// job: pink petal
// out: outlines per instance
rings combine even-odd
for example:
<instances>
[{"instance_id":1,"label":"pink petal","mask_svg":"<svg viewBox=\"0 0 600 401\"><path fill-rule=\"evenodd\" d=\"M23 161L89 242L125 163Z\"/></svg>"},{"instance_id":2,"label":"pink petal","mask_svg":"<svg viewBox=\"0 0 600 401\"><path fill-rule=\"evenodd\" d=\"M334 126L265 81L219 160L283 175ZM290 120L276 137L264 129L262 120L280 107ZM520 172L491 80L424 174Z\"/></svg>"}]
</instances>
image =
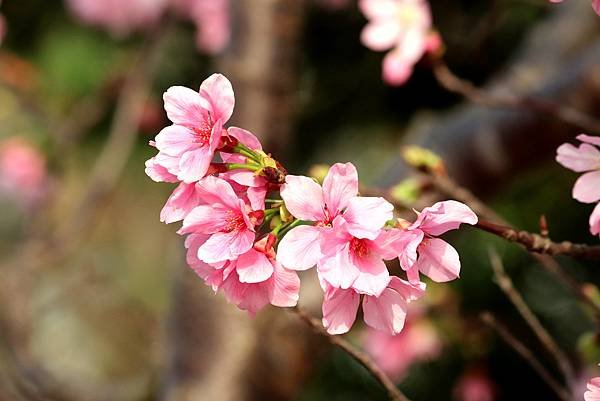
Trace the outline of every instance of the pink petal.
<instances>
[{"instance_id":1,"label":"pink petal","mask_svg":"<svg viewBox=\"0 0 600 401\"><path fill-rule=\"evenodd\" d=\"M349 200L358 195L358 175L355 166L351 163L335 163L330 169L323 182L323 198L328 209L330 216L333 218L347 207Z\"/></svg>"},{"instance_id":2,"label":"pink petal","mask_svg":"<svg viewBox=\"0 0 600 401\"><path fill-rule=\"evenodd\" d=\"M459 277L460 267L460 262L458 253L453 247L441 239L435 238L430 238L423 241L419 249L419 257L414 267L418 268L419 271L426 275L434 281L439 282L445 282L453 280Z\"/></svg>"},{"instance_id":3,"label":"pink petal","mask_svg":"<svg viewBox=\"0 0 600 401\"><path fill-rule=\"evenodd\" d=\"M172 86L163 94L164 106L169 120L176 124L182 125L188 127L196 127L207 121L209 103L202 99L199 93L191 89L181 86Z\"/></svg>"},{"instance_id":4,"label":"pink petal","mask_svg":"<svg viewBox=\"0 0 600 401\"><path fill-rule=\"evenodd\" d=\"M422 211L415 222L410 229L418 228L430 235L437 236L451 230L459 228L460 224L464 223L473 225L477 223L478 219L474 212L466 204L452 200L447 201L438 202Z\"/></svg>"},{"instance_id":5,"label":"pink petal","mask_svg":"<svg viewBox=\"0 0 600 401\"><path fill-rule=\"evenodd\" d=\"M170 173L167 168L162 165L158 162L156 157L153 157L145 162L145 172L150 178L156 182L178 182L176 175Z\"/></svg>"},{"instance_id":6,"label":"pink petal","mask_svg":"<svg viewBox=\"0 0 600 401\"><path fill-rule=\"evenodd\" d=\"M322 307L323 317L322 322L328 333L333 335L347 333L352 326L356 318L360 297L357 293L352 290L346 290L331 288L325 294Z\"/></svg>"},{"instance_id":7,"label":"pink petal","mask_svg":"<svg viewBox=\"0 0 600 401\"><path fill-rule=\"evenodd\" d=\"M380 197L354 197L348 201L348 204L343 216L347 223L347 229L354 237L361 238L376 239L385 223L393 218L393 205Z\"/></svg>"},{"instance_id":8,"label":"pink petal","mask_svg":"<svg viewBox=\"0 0 600 401\"><path fill-rule=\"evenodd\" d=\"M296 305L299 298L300 280L296 272L284 269L276 263L274 273L271 279L272 283L269 296L271 305L280 307L292 307Z\"/></svg>"},{"instance_id":9,"label":"pink petal","mask_svg":"<svg viewBox=\"0 0 600 401\"><path fill-rule=\"evenodd\" d=\"M361 33L360 39L363 45L374 51L383 51L392 48L397 42L402 29L397 22L392 19L390 20L377 20L366 25Z\"/></svg>"},{"instance_id":10,"label":"pink petal","mask_svg":"<svg viewBox=\"0 0 600 401\"><path fill-rule=\"evenodd\" d=\"M240 255L251 249L255 239L255 233L248 230L235 230L227 233L218 232L212 235L199 249L198 254L198 258L206 263L216 263L228 260L234 260Z\"/></svg>"},{"instance_id":11,"label":"pink petal","mask_svg":"<svg viewBox=\"0 0 600 401\"><path fill-rule=\"evenodd\" d=\"M383 58L382 73L382 77L385 82L393 86L399 86L405 84L412 74L415 62L411 59L406 59L401 53L396 50L392 50Z\"/></svg>"},{"instance_id":12,"label":"pink petal","mask_svg":"<svg viewBox=\"0 0 600 401\"><path fill-rule=\"evenodd\" d=\"M266 185L261 187L252 187L248 188L247 195L250 205L253 210L265 210L265 202L266 196L268 191Z\"/></svg>"},{"instance_id":13,"label":"pink petal","mask_svg":"<svg viewBox=\"0 0 600 401\"><path fill-rule=\"evenodd\" d=\"M187 184L182 182L173 192L162 209L160 215L160 221L168 224L174 222L184 219L187 214L195 207L199 204L199 198L195 189L195 184Z\"/></svg>"},{"instance_id":14,"label":"pink petal","mask_svg":"<svg viewBox=\"0 0 600 401\"><path fill-rule=\"evenodd\" d=\"M172 125L162 129L155 139L156 141L156 147L162 152L171 156L179 156L188 151L198 148L198 144L196 142L194 133L186 127L179 125Z\"/></svg>"},{"instance_id":15,"label":"pink petal","mask_svg":"<svg viewBox=\"0 0 600 401\"><path fill-rule=\"evenodd\" d=\"M347 239L341 238L332 230L325 231L322 237L321 246L322 257L318 261L318 271L322 278L335 288L349 289L358 277L359 271L357 267L350 259L349 243Z\"/></svg>"},{"instance_id":16,"label":"pink petal","mask_svg":"<svg viewBox=\"0 0 600 401\"><path fill-rule=\"evenodd\" d=\"M197 190L200 200L210 205L221 204L232 210L239 210L240 204L240 200L231 186L228 182L220 178L212 176L208 176L197 183Z\"/></svg>"},{"instance_id":17,"label":"pink petal","mask_svg":"<svg viewBox=\"0 0 600 401\"><path fill-rule=\"evenodd\" d=\"M421 298L425 294L426 284L421 282L414 283L398 278L400 277L393 276L388 284L388 288L394 289L396 291L401 294L404 299L410 302Z\"/></svg>"},{"instance_id":18,"label":"pink petal","mask_svg":"<svg viewBox=\"0 0 600 401\"><path fill-rule=\"evenodd\" d=\"M188 183L196 182L205 176L213 157L213 153L206 147L201 147L184 153L181 158L179 164L179 168L178 179Z\"/></svg>"},{"instance_id":19,"label":"pink petal","mask_svg":"<svg viewBox=\"0 0 600 401\"><path fill-rule=\"evenodd\" d=\"M586 203L592 203L596 202L600 200L600 169L599 171L588 172L579 177L575 184L573 188L572 194L575 199L581 202Z\"/></svg>"},{"instance_id":20,"label":"pink petal","mask_svg":"<svg viewBox=\"0 0 600 401\"><path fill-rule=\"evenodd\" d=\"M591 171L600 168L600 150L588 143L580 144L578 148L568 143L560 145L557 150L556 161L565 167L576 172L582 172Z\"/></svg>"},{"instance_id":21,"label":"pink petal","mask_svg":"<svg viewBox=\"0 0 600 401\"><path fill-rule=\"evenodd\" d=\"M241 128L235 127L229 127L227 130L229 135L235 138L240 142L251 149L258 150L262 150L262 146L260 142L256 136L249 131Z\"/></svg>"},{"instance_id":22,"label":"pink petal","mask_svg":"<svg viewBox=\"0 0 600 401\"><path fill-rule=\"evenodd\" d=\"M209 105L212 121L221 120L225 123L229 120L233 112L235 101L233 89L229 80L224 76L220 74L214 74L201 83L200 89L200 95Z\"/></svg>"},{"instance_id":23,"label":"pink petal","mask_svg":"<svg viewBox=\"0 0 600 401\"><path fill-rule=\"evenodd\" d=\"M323 192L320 186L313 179L303 176L286 175L286 182L281 188L281 196L285 203L286 207L295 218L310 221L322 221L326 218L323 212L324 207Z\"/></svg>"},{"instance_id":24,"label":"pink petal","mask_svg":"<svg viewBox=\"0 0 600 401\"><path fill-rule=\"evenodd\" d=\"M392 335L398 334L403 329L407 311L407 303L400 293L391 288L386 288L379 297L371 296L365 296L363 300L364 321L368 325L378 330L386 332Z\"/></svg>"},{"instance_id":25,"label":"pink petal","mask_svg":"<svg viewBox=\"0 0 600 401\"><path fill-rule=\"evenodd\" d=\"M240 282L245 283L257 283L264 282L272 276L274 268L271 262L264 253L251 249L249 251L239 256L236 267Z\"/></svg>"},{"instance_id":26,"label":"pink petal","mask_svg":"<svg viewBox=\"0 0 600 401\"><path fill-rule=\"evenodd\" d=\"M403 270L407 271L416 263L418 255L417 252L418 247L424 239L424 233L419 229L412 230L398 230L399 232L395 235L395 239L389 246L394 250L399 259L400 265Z\"/></svg>"},{"instance_id":27,"label":"pink petal","mask_svg":"<svg viewBox=\"0 0 600 401\"><path fill-rule=\"evenodd\" d=\"M247 311L252 315L253 315L269 303L269 287L268 283L248 284L240 282L237 275L234 271L224 282L222 288L225 295L228 300L233 303L241 309Z\"/></svg>"},{"instance_id":28,"label":"pink petal","mask_svg":"<svg viewBox=\"0 0 600 401\"><path fill-rule=\"evenodd\" d=\"M184 219L183 221L182 228L177 232L181 235L191 233L212 234L221 231L227 224L227 218L229 215L229 210L222 207L215 207L208 205L199 205L190 211Z\"/></svg>"},{"instance_id":29,"label":"pink petal","mask_svg":"<svg viewBox=\"0 0 600 401\"><path fill-rule=\"evenodd\" d=\"M293 270L305 270L315 266L321 255L320 246L319 242L320 238L320 229L314 226L302 225L291 230L280 240L277 252L277 261L287 268Z\"/></svg>"},{"instance_id":30,"label":"pink petal","mask_svg":"<svg viewBox=\"0 0 600 401\"><path fill-rule=\"evenodd\" d=\"M593 0L592 2L592 6L595 12L600 16L600 0ZM596 143L596 144L600 145L600 143ZM600 140L598 141L600 142Z\"/></svg>"},{"instance_id":31,"label":"pink petal","mask_svg":"<svg viewBox=\"0 0 600 401\"><path fill-rule=\"evenodd\" d=\"M584 134L581 134L576 137L579 141L584 142L595 145L600 146L600 136L592 136ZM595 5L600 5L600 0L594 0Z\"/></svg>"},{"instance_id":32,"label":"pink petal","mask_svg":"<svg viewBox=\"0 0 600 401\"><path fill-rule=\"evenodd\" d=\"M584 393L584 400L587 401L600 401L600 378L598 377L593 377L587 384L587 389L589 390Z\"/></svg>"},{"instance_id":33,"label":"pink petal","mask_svg":"<svg viewBox=\"0 0 600 401\"><path fill-rule=\"evenodd\" d=\"M598 204L597 204L589 218L590 230L593 236L594 235L600 235L600 203Z\"/></svg>"},{"instance_id":34,"label":"pink petal","mask_svg":"<svg viewBox=\"0 0 600 401\"><path fill-rule=\"evenodd\" d=\"M358 276L352 284L352 286L358 293L376 296L379 296L389 283L390 277L386 265L378 254L372 251L366 257L350 257L359 272Z\"/></svg>"},{"instance_id":35,"label":"pink petal","mask_svg":"<svg viewBox=\"0 0 600 401\"><path fill-rule=\"evenodd\" d=\"M369 19L389 19L393 20L398 8L398 1L390 0L360 0L358 4L361 12Z\"/></svg>"}]
</instances>

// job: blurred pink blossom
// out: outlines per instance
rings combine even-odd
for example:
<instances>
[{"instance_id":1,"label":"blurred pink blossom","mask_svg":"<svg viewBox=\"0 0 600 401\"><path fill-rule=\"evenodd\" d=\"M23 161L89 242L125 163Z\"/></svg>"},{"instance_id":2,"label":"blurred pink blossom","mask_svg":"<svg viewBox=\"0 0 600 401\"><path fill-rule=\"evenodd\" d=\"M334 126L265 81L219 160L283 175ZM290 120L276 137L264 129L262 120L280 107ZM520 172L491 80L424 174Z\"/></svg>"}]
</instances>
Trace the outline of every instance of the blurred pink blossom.
<instances>
[{"instance_id":1,"label":"blurred pink blossom","mask_svg":"<svg viewBox=\"0 0 600 401\"><path fill-rule=\"evenodd\" d=\"M600 0L592 0L592 7L597 14L600 15ZM549 0L550 2L555 3L560 3L564 0Z\"/></svg>"},{"instance_id":2,"label":"blurred pink blossom","mask_svg":"<svg viewBox=\"0 0 600 401\"><path fill-rule=\"evenodd\" d=\"M480 368L467 370L459 380L454 389L454 398L458 401L494 401L496 398L496 394L495 385L484 370Z\"/></svg>"},{"instance_id":3,"label":"blurred pink blossom","mask_svg":"<svg viewBox=\"0 0 600 401\"><path fill-rule=\"evenodd\" d=\"M174 6L183 17L191 19L196 26L197 31L196 36L196 44L200 50L210 54L215 54L221 52L229 43L231 30L230 23L230 0L174 0Z\"/></svg>"},{"instance_id":4,"label":"blurred pink blossom","mask_svg":"<svg viewBox=\"0 0 600 401\"><path fill-rule=\"evenodd\" d=\"M584 400L587 401L600 401L600 377L593 377L587 384L587 390L584 394Z\"/></svg>"},{"instance_id":5,"label":"blurred pink blossom","mask_svg":"<svg viewBox=\"0 0 600 401\"><path fill-rule=\"evenodd\" d=\"M47 179L46 162L44 157L40 152L27 142L17 137L4 140L0 143L0 192L26 207L32 206L42 198L47 189L48 184Z\"/></svg>"},{"instance_id":6,"label":"blurred pink blossom","mask_svg":"<svg viewBox=\"0 0 600 401\"><path fill-rule=\"evenodd\" d=\"M577 139L582 142L577 148L569 143L562 144L557 150L556 160L565 167L576 172L585 173L579 177L574 186L572 192L573 198L584 203L595 203L600 201L600 137L582 134L577 136ZM600 208L597 206L590 217L590 230L593 235L600 234Z\"/></svg>"},{"instance_id":7,"label":"blurred pink blossom","mask_svg":"<svg viewBox=\"0 0 600 401\"><path fill-rule=\"evenodd\" d=\"M387 374L395 380L401 380L412 364L433 359L440 355L442 348L442 342L435 328L430 321L417 315L413 314L407 320L403 331L395 335L391 335L381 331L369 329L365 334L364 345L365 349L373 358L378 366ZM413 308L408 309L413 313Z\"/></svg>"},{"instance_id":8,"label":"blurred pink blossom","mask_svg":"<svg viewBox=\"0 0 600 401\"><path fill-rule=\"evenodd\" d=\"M392 85L401 85L406 82L412 73L414 66L427 51L435 51L440 46L441 42L438 35L432 31L432 20L428 2L424 0L359 0L359 7L369 21L361 33L361 41L367 47L375 51L383 51L390 50L383 60L383 80Z\"/></svg>"},{"instance_id":9,"label":"blurred pink blossom","mask_svg":"<svg viewBox=\"0 0 600 401\"><path fill-rule=\"evenodd\" d=\"M107 29L112 35L121 36L127 35L134 31L145 29L154 24L158 21L168 4L168 0L66 0L68 6L72 13L84 23Z\"/></svg>"}]
</instances>

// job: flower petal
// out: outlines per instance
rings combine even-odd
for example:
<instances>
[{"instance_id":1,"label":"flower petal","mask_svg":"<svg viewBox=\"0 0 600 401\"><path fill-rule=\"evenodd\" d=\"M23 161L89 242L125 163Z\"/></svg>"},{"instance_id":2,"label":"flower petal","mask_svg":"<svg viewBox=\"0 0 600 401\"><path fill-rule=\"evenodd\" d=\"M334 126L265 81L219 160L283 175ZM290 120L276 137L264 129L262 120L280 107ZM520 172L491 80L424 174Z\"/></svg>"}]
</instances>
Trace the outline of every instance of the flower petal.
<instances>
[{"instance_id":1,"label":"flower petal","mask_svg":"<svg viewBox=\"0 0 600 401\"><path fill-rule=\"evenodd\" d=\"M474 212L466 205L460 202L452 200L438 202L433 205L422 210L417 219L412 225L411 229L418 228L428 234L434 236L438 236L450 230L459 228L460 224L464 223L473 225L477 223L478 219Z\"/></svg>"},{"instance_id":2,"label":"flower petal","mask_svg":"<svg viewBox=\"0 0 600 401\"><path fill-rule=\"evenodd\" d=\"M169 120L176 124L182 125L188 127L194 127L205 124L208 119L208 110L209 104L205 100L201 98L200 94L192 89L181 86L172 86L163 94L164 106Z\"/></svg>"},{"instance_id":3,"label":"flower petal","mask_svg":"<svg viewBox=\"0 0 600 401\"><path fill-rule=\"evenodd\" d=\"M460 269L460 261L458 253L451 245L440 239L436 238L428 238L418 247L419 257L414 267L434 281L439 282L445 282L453 280L459 277Z\"/></svg>"},{"instance_id":4,"label":"flower petal","mask_svg":"<svg viewBox=\"0 0 600 401\"><path fill-rule=\"evenodd\" d=\"M251 132L241 128L235 127L229 127L227 130L229 135L237 139L241 143L253 150L262 150L262 146L258 138L253 134Z\"/></svg>"},{"instance_id":5,"label":"flower petal","mask_svg":"<svg viewBox=\"0 0 600 401\"><path fill-rule=\"evenodd\" d=\"M166 154L172 156L180 156L190 150L198 148L198 144L196 142L194 133L186 127L179 125L172 125L162 129L156 137L155 140L157 149Z\"/></svg>"},{"instance_id":6,"label":"flower petal","mask_svg":"<svg viewBox=\"0 0 600 401\"><path fill-rule=\"evenodd\" d=\"M591 171L600 168L600 150L594 146L587 143L580 144L578 148L568 142L558 147L556 157L556 161L565 167L576 172L582 172Z\"/></svg>"},{"instance_id":7,"label":"flower petal","mask_svg":"<svg viewBox=\"0 0 600 401\"><path fill-rule=\"evenodd\" d=\"M300 280L296 272L285 269L276 263L274 264L275 269L272 278L272 285L270 288L269 298L272 305L280 307L292 307L296 305L299 298Z\"/></svg>"},{"instance_id":8,"label":"flower petal","mask_svg":"<svg viewBox=\"0 0 600 401\"><path fill-rule=\"evenodd\" d=\"M178 182L176 175L170 173L167 167L163 166L156 157L153 157L145 162L145 172L150 178L156 182Z\"/></svg>"},{"instance_id":9,"label":"flower petal","mask_svg":"<svg viewBox=\"0 0 600 401\"><path fill-rule=\"evenodd\" d=\"M600 203L598 203L590 216L589 220L590 228L590 232L594 235L600 235Z\"/></svg>"},{"instance_id":10,"label":"flower petal","mask_svg":"<svg viewBox=\"0 0 600 401\"><path fill-rule=\"evenodd\" d=\"M584 134L581 134L576 137L579 141L584 142L595 145L600 146L600 136L592 136ZM594 3L600 5L600 0L594 0Z\"/></svg>"},{"instance_id":11,"label":"flower petal","mask_svg":"<svg viewBox=\"0 0 600 401\"><path fill-rule=\"evenodd\" d=\"M286 182L281 188L281 196L285 203L286 207L295 218L310 221L323 221L325 217L323 210L324 209L323 192L321 188L315 181L308 177L302 176L286 175Z\"/></svg>"},{"instance_id":12,"label":"flower petal","mask_svg":"<svg viewBox=\"0 0 600 401\"><path fill-rule=\"evenodd\" d=\"M302 225L291 230L283 237L279 243L277 253L277 261L287 268L293 270L305 270L314 266L321 257L320 243L320 229L314 226Z\"/></svg>"},{"instance_id":13,"label":"flower petal","mask_svg":"<svg viewBox=\"0 0 600 401\"><path fill-rule=\"evenodd\" d=\"M375 252L371 251L370 254L364 257L351 257L352 262L357 268L359 272L357 277L353 282L352 286L358 293L376 296L379 296L389 283L390 277L387 268L380 255Z\"/></svg>"},{"instance_id":14,"label":"flower petal","mask_svg":"<svg viewBox=\"0 0 600 401\"><path fill-rule=\"evenodd\" d=\"M183 224L178 233L182 235L191 233L204 234L212 234L220 231L227 225L228 209L221 207L215 207L208 205L199 205L192 209L183 220Z\"/></svg>"},{"instance_id":15,"label":"flower petal","mask_svg":"<svg viewBox=\"0 0 600 401\"><path fill-rule=\"evenodd\" d=\"M197 191L200 200L210 205L221 204L232 210L239 210L240 205L239 202L240 200L231 186L228 182L220 178L212 176L208 176L197 183Z\"/></svg>"},{"instance_id":16,"label":"flower petal","mask_svg":"<svg viewBox=\"0 0 600 401\"><path fill-rule=\"evenodd\" d=\"M358 174L355 166L351 163L336 163L331 167L326 176L323 183L323 198L330 214L331 218L333 218L347 207L349 200L358 195Z\"/></svg>"},{"instance_id":17,"label":"flower petal","mask_svg":"<svg viewBox=\"0 0 600 401\"><path fill-rule=\"evenodd\" d=\"M160 213L160 221L168 224L174 222L184 219L187 214L195 207L199 204L199 198L197 193L195 190L196 184L187 184L182 182L176 188L170 196Z\"/></svg>"},{"instance_id":18,"label":"flower petal","mask_svg":"<svg viewBox=\"0 0 600 401\"><path fill-rule=\"evenodd\" d=\"M581 202L586 203L592 203L596 202L600 200L600 170L586 173L579 177L575 184L573 188L572 194L575 199Z\"/></svg>"},{"instance_id":19,"label":"flower petal","mask_svg":"<svg viewBox=\"0 0 600 401\"><path fill-rule=\"evenodd\" d=\"M228 260L233 260L250 249L254 243L255 235L252 231L246 230L235 230L228 233L219 232L212 235L199 249L198 254L198 258L206 263L216 263Z\"/></svg>"},{"instance_id":20,"label":"flower petal","mask_svg":"<svg viewBox=\"0 0 600 401\"><path fill-rule=\"evenodd\" d=\"M390 334L395 335L401 332L403 328L407 312L407 303L403 296L393 288L386 288L379 297L371 296L364 296L363 303L364 320L366 324L376 329Z\"/></svg>"},{"instance_id":21,"label":"flower petal","mask_svg":"<svg viewBox=\"0 0 600 401\"><path fill-rule=\"evenodd\" d=\"M382 51L387 50L395 46L399 38L401 31L401 27L397 22L392 19L390 20L379 20L368 23L363 29L360 36L361 43L368 48L375 51Z\"/></svg>"},{"instance_id":22,"label":"flower petal","mask_svg":"<svg viewBox=\"0 0 600 401\"><path fill-rule=\"evenodd\" d=\"M179 168L178 179L188 183L196 182L205 176L213 157L213 154L208 147L201 147L184 153L179 162Z\"/></svg>"},{"instance_id":23,"label":"flower petal","mask_svg":"<svg viewBox=\"0 0 600 401\"><path fill-rule=\"evenodd\" d=\"M348 201L348 204L343 216L347 223L347 229L354 237L361 238L376 239L385 223L393 218L393 205L381 197L354 197Z\"/></svg>"},{"instance_id":24,"label":"flower petal","mask_svg":"<svg viewBox=\"0 0 600 401\"><path fill-rule=\"evenodd\" d=\"M213 74L201 83L200 90L200 96L209 104L209 108L213 121L220 120L224 123L229 120L233 112L235 101L233 89L229 80L224 76L220 74Z\"/></svg>"},{"instance_id":25,"label":"flower petal","mask_svg":"<svg viewBox=\"0 0 600 401\"><path fill-rule=\"evenodd\" d=\"M346 290L331 288L326 291L322 307L323 316L322 321L328 333L333 335L347 333L352 326L356 318L360 297L357 293L352 290Z\"/></svg>"},{"instance_id":26,"label":"flower petal","mask_svg":"<svg viewBox=\"0 0 600 401\"><path fill-rule=\"evenodd\" d=\"M240 282L245 283L257 283L264 282L272 276L274 269L271 262L264 253L256 251L255 249L250 249L249 251L239 256L236 267Z\"/></svg>"}]
</instances>

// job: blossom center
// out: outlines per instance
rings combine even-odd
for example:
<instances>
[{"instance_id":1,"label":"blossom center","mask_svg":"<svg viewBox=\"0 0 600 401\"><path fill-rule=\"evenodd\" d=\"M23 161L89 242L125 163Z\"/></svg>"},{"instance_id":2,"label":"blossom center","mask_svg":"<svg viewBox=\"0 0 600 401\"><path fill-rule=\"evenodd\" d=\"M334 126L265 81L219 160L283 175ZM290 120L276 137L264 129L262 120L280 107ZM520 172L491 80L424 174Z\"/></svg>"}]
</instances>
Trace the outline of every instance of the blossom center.
<instances>
[{"instance_id":1,"label":"blossom center","mask_svg":"<svg viewBox=\"0 0 600 401\"><path fill-rule=\"evenodd\" d=\"M368 245L367 245L365 240L354 237L353 237L350 242L350 251L355 255L362 258L363 257L368 256L370 252Z\"/></svg>"},{"instance_id":2,"label":"blossom center","mask_svg":"<svg viewBox=\"0 0 600 401\"><path fill-rule=\"evenodd\" d=\"M227 214L225 227L223 228L223 232L231 232L236 230L240 230L246 227L246 223L241 213L236 211L228 210Z\"/></svg>"},{"instance_id":3,"label":"blossom center","mask_svg":"<svg viewBox=\"0 0 600 401\"><path fill-rule=\"evenodd\" d=\"M212 131L212 126L206 122L203 122L199 125L194 127L193 130L195 137L196 142L204 146L209 143Z\"/></svg>"},{"instance_id":4,"label":"blossom center","mask_svg":"<svg viewBox=\"0 0 600 401\"><path fill-rule=\"evenodd\" d=\"M418 21L421 15L421 11L419 7L414 5L406 5L399 8L397 12L397 19L401 25L412 25Z\"/></svg>"}]
</instances>

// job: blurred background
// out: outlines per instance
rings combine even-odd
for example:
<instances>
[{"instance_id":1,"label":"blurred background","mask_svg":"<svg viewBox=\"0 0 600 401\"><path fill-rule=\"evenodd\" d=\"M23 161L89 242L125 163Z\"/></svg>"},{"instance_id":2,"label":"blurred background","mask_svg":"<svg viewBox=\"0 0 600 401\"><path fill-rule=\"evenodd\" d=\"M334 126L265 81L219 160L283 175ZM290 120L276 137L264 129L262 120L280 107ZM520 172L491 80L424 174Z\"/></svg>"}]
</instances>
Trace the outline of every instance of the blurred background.
<instances>
[{"instance_id":1,"label":"blurred background","mask_svg":"<svg viewBox=\"0 0 600 401\"><path fill-rule=\"evenodd\" d=\"M233 83L237 101L232 124L251 130L290 172L303 173L316 164L353 161L364 183L382 189L419 176L401 161L400 148L409 143L431 148L444 159L449 175L487 202L502 217L519 228L539 232L539 217L545 214L552 239L598 244L589 233L587 220L592 208L570 198L576 175L554 162L556 146L572 140L584 128L548 113L481 107L443 89L426 59L417 65L411 79L401 87L387 86L380 77L383 54L365 48L358 38L367 21L353 0L64 0L4 0L1 5L3 39L0 51L0 400L123 401L162 400L261 400L335 401L386 400L386 395L362 367L304 327L295 315L270 307L252 319L206 287L185 264L182 238L159 220L159 212L173 187L152 182L144 173L144 162L156 152L147 144L168 121L162 107L162 93L172 84L196 88L212 72L223 72ZM430 283L427 296L415 303L405 330L394 339L356 325L347 338L368 351L414 401L556 400L556 396L524 361L479 320L480 312L489 310L558 377L560 372L493 280L488 249L496 249L520 293L577 368L572 400L579 400L600 359L597 326L588 308L567 288L521 248L468 228L448 237L462 257L461 279L449 284ZM493 94L512 93L570 107L596 117L600 108L600 20L584 0L552 4L544 0L431 0L433 20L445 43L445 61L451 70ZM598 266L558 257L558 262L592 294L597 294ZM313 271L305 274L300 302L319 317L321 297ZM431 204L444 194L416 192L415 205ZM98 14L99 3L109 10Z\"/></svg>"}]
</instances>

